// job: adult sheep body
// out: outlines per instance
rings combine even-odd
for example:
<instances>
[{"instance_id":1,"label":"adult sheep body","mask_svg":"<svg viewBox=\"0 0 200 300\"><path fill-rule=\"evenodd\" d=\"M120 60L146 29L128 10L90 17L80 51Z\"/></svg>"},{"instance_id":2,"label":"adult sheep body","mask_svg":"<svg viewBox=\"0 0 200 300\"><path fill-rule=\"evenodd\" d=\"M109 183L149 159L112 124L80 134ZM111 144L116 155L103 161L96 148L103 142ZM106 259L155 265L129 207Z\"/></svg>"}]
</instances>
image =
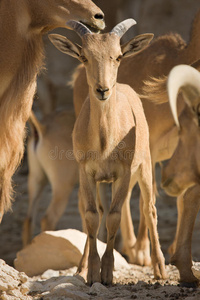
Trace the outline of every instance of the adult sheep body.
<instances>
[{"instance_id":1,"label":"adult sheep body","mask_svg":"<svg viewBox=\"0 0 200 300\"><path fill-rule=\"evenodd\" d=\"M192 271L191 241L195 219L200 207L200 200L199 193L200 189L199 182L199 174L200 170L199 161L200 136L199 127L200 80L200 60L197 61L191 65L179 65L174 67L170 72L168 77L164 77L156 81L150 83L150 90L152 98L156 99L157 92L163 95L162 100L170 105L174 121L178 129L178 142L174 152L170 159L162 165L162 186L169 195L173 196L177 196L178 216L176 235L173 243L169 249L171 256L170 260L178 269L180 273L180 279L183 285L190 286L194 286L198 284L198 280L194 275ZM177 113L177 108L184 104L186 105L179 115ZM158 106L163 104L159 104L160 99L158 98Z\"/></svg>"},{"instance_id":2,"label":"adult sheep body","mask_svg":"<svg viewBox=\"0 0 200 300\"><path fill-rule=\"evenodd\" d=\"M81 0L78 2L74 0L63 1L45 0L41 1L37 0L20 0L16 1L10 0L4 0L0 2L0 33L1 37L0 46L0 52L1 56L0 65L1 72L0 77L0 155L0 222L3 216L3 213L9 209L11 204L11 178L21 160L23 153L23 141L25 134L25 124L31 111L32 101L36 86L36 77L43 64L43 48L42 35L46 32L57 27L66 27L66 21L72 18L76 20L84 22L91 26L102 29L104 28L103 14L99 8L89 0Z\"/></svg>"},{"instance_id":3,"label":"adult sheep body","mask_svg":"<svg viewBox=\"0 0 200 300\"><path fill-rule=\"evenodd\" d=\"M179 129L179 138L177 146L171 158L163 168L162 173L162 183L163 187L169 195L175 196L179 196L178 207L178 219L176 237L172 246L172 250L171 262L178 267L180 275L180 279L183 284L194 286L198 285L199 281L194 275L192 271L192 262L191 247L193 230L196 217L200 207L200 187L199 183L200 165L199 166L200 156L199 152L200 146L200 113L199 109L200 103L200 59L193 66L185 65L178 65L172 69L168 77L168 89L169 101L175 122ZM185 108L179 117L177 114L177 102L179 94L179 100L186 103Z\"/></svg>"}]
</instances>

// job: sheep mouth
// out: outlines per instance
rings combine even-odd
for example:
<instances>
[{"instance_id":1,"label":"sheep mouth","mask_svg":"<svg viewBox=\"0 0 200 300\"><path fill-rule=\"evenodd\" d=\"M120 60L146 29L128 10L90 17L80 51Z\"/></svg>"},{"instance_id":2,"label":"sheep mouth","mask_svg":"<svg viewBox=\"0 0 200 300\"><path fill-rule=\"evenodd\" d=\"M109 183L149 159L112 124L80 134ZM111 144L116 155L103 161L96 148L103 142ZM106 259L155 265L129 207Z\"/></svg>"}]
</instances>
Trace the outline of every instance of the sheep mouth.
<instances>
[{"instance_id":1,"label":"sheep mouth","mask_svg":"<svg viewBox=\"0 0 200 300\"><path fill-rule=\"evenodd\" d=\"M89 24L82 21L79 22L81 23L87 27L91 32L96 33L100 33L101 31L102 30L98 27L94 25Z\"/></svg>"}]
</instances>

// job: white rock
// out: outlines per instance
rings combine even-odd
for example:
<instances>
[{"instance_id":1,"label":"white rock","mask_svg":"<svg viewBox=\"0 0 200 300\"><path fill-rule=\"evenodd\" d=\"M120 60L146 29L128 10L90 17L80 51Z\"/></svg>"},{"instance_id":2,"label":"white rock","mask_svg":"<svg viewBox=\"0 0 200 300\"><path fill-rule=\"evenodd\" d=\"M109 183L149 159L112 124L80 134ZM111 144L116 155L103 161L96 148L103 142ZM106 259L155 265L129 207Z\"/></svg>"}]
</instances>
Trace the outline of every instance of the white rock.
<instances>
[{"instance_id":1,"label":"white rock","mask_svg":"<svg viewBox=\"0 0 200 300\"><path fill-rule=\"evenodd\" d=\"M197 277L200 281L200 263L196 262L194 264L193 262L192 271L195 277Z\"/></svg>"},{"instance_id":2,"label":"white rock","mask_svg":"<svg viewBox=\"0 0 200 300\"><path fill-rule=\"evenodd\" d=\"M49 269L57 270L61 270L70 268L74 266L78 266L83 253L86 240L86 234L77 230L73 229L66 229L68 230L52 231L47 231L40 234L34 238L31 244L17 253L17 257L14 262L15 268L19 271L25 272L28 276L32 276L39 275L43 273ZM129 268L129 265L126 261L118 252L114 250L115 265L115 269L120 269L123 267ZM98 240L97 242L97 246L100 257L102 256L106 248L106 244Z\"/></svg>"},{"instance_id":3,"label":"white rock","mask_svg":"<svg viewBox=\"0 0 200 300\"><path fill-rule=\"evenodd\" d=\"M42 279L47 279L53 277L58 277L59 275L59 271L51 270L53 269L48 269L48 270L44 272L41 276Z\"/></svg>"},{"instance_id":4,"label":"white rock","mask_svg":"<svg viewBox=\"0 0 200 300\"><path fill-rule=\"evenodd\" d=\"M22 284L20 288L20 292L24 295L28 293L29 292L29 288L27 284L25 283L26 284Z\"/></svg>"},{"instance_id":5,"label":"white rock","mask_svg":"<svg viewBox=\"0 0 200 300\"><path fill-rule=\"evenodd\" d=\"M23 300L28 300L33 298L29 296L26 294L29 292L29 288L26 284L28 280L28 278L24 273L20 273L16 270L8 265L2 260L0 260L0 299L7 300L12 300L16 299Z\"/></svg>"},{"instance_id":6,"label":"white rock","mask_svg":"<svg viewBox=\"0 0 200 300\"><path fill-rule=\"evenodd\" d=\"M24 283L28 281L28 276L23 272L19 272L19 277L22 283L23 282Z\"/></svg>"}]
</instances>

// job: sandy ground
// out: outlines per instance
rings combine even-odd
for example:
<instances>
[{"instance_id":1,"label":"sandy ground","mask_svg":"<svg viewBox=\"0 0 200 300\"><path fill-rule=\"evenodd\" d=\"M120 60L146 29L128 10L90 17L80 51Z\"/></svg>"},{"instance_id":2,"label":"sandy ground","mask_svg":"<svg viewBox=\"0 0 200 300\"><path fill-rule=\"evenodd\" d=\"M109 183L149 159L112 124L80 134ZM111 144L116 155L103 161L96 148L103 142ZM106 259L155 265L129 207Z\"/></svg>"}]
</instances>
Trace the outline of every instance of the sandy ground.
<instances>
[{"instance_id":1,"label":"sandy ground","mask_svg":"<svg viewBox=\"0 0 200 300\"><path fill-rule=\"evenodd\" d=\"M114 285L108 288L110 292L106 299L196 299L200 299L200 289L190 289L178 287L178 273L175 267L167 265L168 276L167 280L157 282L153 280L152 268L144 268L132 265L129 270L123 270L114 275ZM21 236L23 221L26 214L28 204L27 181L28 168L25 155L24 162L14 178L16 195L13 205L13 211L6 214L3 219L0 229L0 258L6 261L7 264L13 266L13 261L16 256L16 252L22 248ZM166 264L169 263L169 256L167 250L173 239L175 233L177 212L176 211L176 202L174 198L168 197L158 186L159 196L157 200L158 220L158 228L161 246L166 259ZM67 207L65 213L59 222L57 229L72 228L81 230L81 222L77 206L77 199L78 185L74 190L71 196ZM200 261L199 241L200 237L199 233L200 221L198 216L196 222L194 231L192 248L193 260L197 262ZM137 231L139 221L138 198L139 189L136 187L133 192L131 201L134 227L137 233ZM51 191L50 186L47 186L42 195L38 213L38 220L37 233L39 233L39 221L46 208L51 197ZM103 298L94 293L91 299L101 299ZM31 295L36 299L40 299L39 295ZM159 167L157 173L157 177L160 178Z\"/></svg>"}]
</instances>

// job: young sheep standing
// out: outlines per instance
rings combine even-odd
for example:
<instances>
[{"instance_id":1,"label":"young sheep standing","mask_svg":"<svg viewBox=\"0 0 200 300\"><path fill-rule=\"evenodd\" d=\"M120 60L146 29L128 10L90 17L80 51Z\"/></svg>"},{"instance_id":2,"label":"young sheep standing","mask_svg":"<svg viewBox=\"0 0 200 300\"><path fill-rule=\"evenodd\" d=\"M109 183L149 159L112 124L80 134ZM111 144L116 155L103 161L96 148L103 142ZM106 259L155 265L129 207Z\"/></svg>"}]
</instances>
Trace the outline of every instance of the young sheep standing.
<instances>
[{"instance_id":1,"label":"young sheep standing","mask_svg":"<svg viewBox=\"0 0 200 300\"><path fill-rule=\"evenodd\" d=\"M74 155L79 164L80 174L80 192L85 216L85 220L88 236L83 257L77 270L84 275L88 266L87 280L89 284L101 281L105 284L112 283L114 262L113 251L115 237L120 224L122 205L131 192L134 185L138 180L144 199L144 212L150 233L152 245L152 260L155 278L165 278L164 258L160 248L157 230L157 218L152 189L152 170L149 146L149 139L148 128L141 102L134 90L127 85L116 83L117 73L121 59L137 52L145 48L152 38L153 34L144 34L136 37L124 45L120 46L120 39L127 30L136 23L132 18L119 23L110 33L100 35L92 33L87 27L76 21L67 22L82 38L82 47L74 44L66 38L56 34L50 35L50 41L61 51L79 59L85 65L89 90L89 96L86 100L74 127L73 136ZM99 186L100 182L112 183L112 200L106 223L107 227L107 247L102 259L101 265L96 245L96 238L102 213L101 200L99 196Z\"/></svg>"},{"instance_id":2,"label":"young sheep standing","mask_svg":"<svg viewBox=\"0 0 200 300\"><path fill-rule=\"evenodd\" d=\"M176 33L172 33L159 36L143 51L134 56L129 57L121 63L118 74L118 82L129 84L139 94L143 94L144 82L152 77L159 77L168 75L173 66L180 64L190 64L199 59L200 47L200 41L199 37L200 31L200 9L194 19L190 34L189 42L186 44L180 35ZM155 164L171 157L175 149L178 139L178 131L175 125L172 117L170 108L168 103L164 103L160 105L153 104L149 99L158 99L160 102L164 96L157 91L152 96L148 89L147 95L148 99L141 99L149 128L150 144L153 171L155 175ZM141 208L140 211L140 223L136 240L133 228L132 220L128 203L122 207L121 231L123 240L123 251L128 257L130 262L142 265L149 265L151 262L149 245L148 232L143 214ZM84 66L80 65L75 72L73 77L74 81L73 98L76 117L77 117L88 93L88 88ZM178 103L178 109L179 113L183 108L185 103ZM140 209L142 206L143 200L140 196Z\"/></svg>"}]
</instances>

